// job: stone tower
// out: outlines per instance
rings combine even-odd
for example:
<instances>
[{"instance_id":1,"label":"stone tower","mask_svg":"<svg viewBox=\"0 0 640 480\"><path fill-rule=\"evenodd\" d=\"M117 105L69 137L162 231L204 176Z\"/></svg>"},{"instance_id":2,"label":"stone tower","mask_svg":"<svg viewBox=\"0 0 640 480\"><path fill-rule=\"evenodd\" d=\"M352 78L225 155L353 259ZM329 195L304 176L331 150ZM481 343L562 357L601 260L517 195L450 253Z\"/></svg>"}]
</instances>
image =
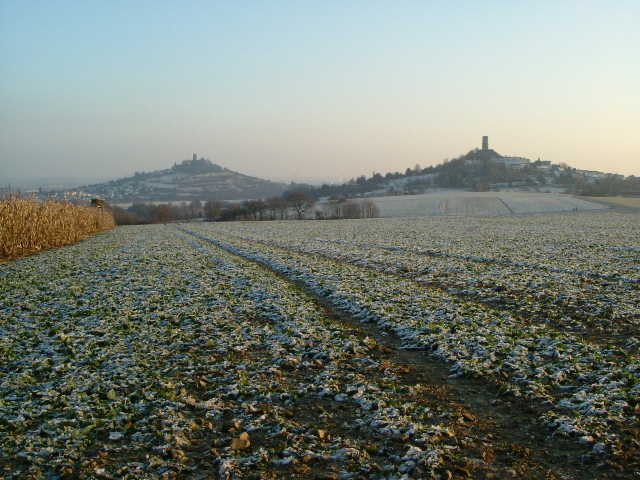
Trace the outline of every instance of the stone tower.
<instances>
[{"instance_id":1,"label":"stone tower","mask_svg":"<svg viewBox=\"0 0 640 480\"><path fill-rule=\"evenodd\" d=\"M482 139L482 149L483 151L487 151L489 149L489 145L488 136L483 136Z\"/></svg>"}]
</instances>

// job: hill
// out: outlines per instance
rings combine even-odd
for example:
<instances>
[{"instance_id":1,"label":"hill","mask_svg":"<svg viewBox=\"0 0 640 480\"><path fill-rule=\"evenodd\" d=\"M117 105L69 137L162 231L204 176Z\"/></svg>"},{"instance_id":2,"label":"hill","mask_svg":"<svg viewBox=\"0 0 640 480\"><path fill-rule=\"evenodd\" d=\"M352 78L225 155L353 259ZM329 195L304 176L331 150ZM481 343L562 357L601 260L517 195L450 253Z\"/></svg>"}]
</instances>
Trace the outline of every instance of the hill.
<instances>
[{"instance_id":1,"label":"hill","mask_svg":"<svg viewBox=\"0 0 640 480\"><path fill-rule=\"evenodd\" d=\"M482 149L476 148L458 157L433 166L422 168L418 165L413 168L407 168L405 172L373 173L371 177L361 176L340 185L322 185L317 191L317 196L323 197L340 196L372 196L417 194L445 189L459 189L475 191L491 191L514 190L538 192L557 192L592 194L621 194L640 191L637 178L594 171L582 170L570 167L564 163L556 164L538 159L534 161L520 156L509 156L503 155L488 147L488 137L483 137Z\"/></svg>"},{"instance_id":2,"label":"hill","mask_svg":"<svg viewBox=\"0 0 640 480\"><path fill-rule=\"evenodd\" d=\"M174 164L171 168L149 172L137 172L132 176L112 181L79 187L79 192L73 192L78 196L97 196L111 203L148 202L170 202L200 200L237 200L261 198L280 195L287 187L287 185L246 175L227 169L204 158L199 158L194 154L193 159Z\"/></svg>"}]
</instances>

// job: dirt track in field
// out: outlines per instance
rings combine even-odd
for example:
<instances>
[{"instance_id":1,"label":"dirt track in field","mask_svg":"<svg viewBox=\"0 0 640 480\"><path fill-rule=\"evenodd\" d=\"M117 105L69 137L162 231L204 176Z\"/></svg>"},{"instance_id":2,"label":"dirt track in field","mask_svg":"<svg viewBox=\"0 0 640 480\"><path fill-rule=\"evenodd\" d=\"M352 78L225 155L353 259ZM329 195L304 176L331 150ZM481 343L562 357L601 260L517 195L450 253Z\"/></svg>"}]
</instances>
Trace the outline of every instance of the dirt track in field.
<instances>
[{"instance_id":1,"label":"dirt track in field","mask_svg":"<svg viewBox=\"0 0 640 480\"><path fill-rule=\"evenodd\" d=\"M469 445L470 450L478 450L482 459L492 465L492 469L474 471L473 466L450 464L442 472L445 478L537 478L562 479L631 478L629 470L614 463L598 462L588 455L590 449L572 440L552 436L548 428L539 423L539 414L543 408L509 395L503 395L498 387L484 380L466 377L450 378L448 366L433 358L426 351L414 351L401 348L401 340L397 336L370 323L363 323L331 305L327 300L315 294L304 285L270 269L268 265L240 256L246 260L255 262L266 270L290 282L304 295L311 297L325 312L327 317L349 327L350 333L362 337L373 337L380 347L372 355L377 360L403 372L399 378L404 385L421 385L431 401L436 400L457 411L459 429L456 433L456 443L461 440ZM314 417L314 407L298 413ZM224 242L219 241L216 245L238 256L233 249L225 248ZM348 413L343 411L339 414L348 422Z\"/></svg>"}]
</instances>

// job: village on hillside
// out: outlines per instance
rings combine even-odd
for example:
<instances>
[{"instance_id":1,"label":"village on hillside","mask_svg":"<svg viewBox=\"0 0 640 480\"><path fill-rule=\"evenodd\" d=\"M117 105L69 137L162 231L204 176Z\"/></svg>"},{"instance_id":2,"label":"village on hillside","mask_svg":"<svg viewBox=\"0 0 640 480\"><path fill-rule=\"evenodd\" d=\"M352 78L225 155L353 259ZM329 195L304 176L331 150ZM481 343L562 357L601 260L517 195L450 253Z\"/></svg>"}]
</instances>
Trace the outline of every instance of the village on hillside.
<instances>
[{"instance_id":1,"label":"village on hillside","mask_svg":"<svg viewBox=\"0 0 640 480\"><path fill-rule=\"evenodd\" d=\"M433 166L407 168L404 172L372 173L370 177L363 175L340 184L325 184L318 186L303 184L284 184L242 174L216 164L194 153L191 159L175 162L171 168L149 172L135 172L133 176L111 181L62 190L43 187L25 192L41 199L52 199L84 203L92 198L101 198L113 205L129 205L140 202L177 204L198 201L241 201L265 199L293 191L302 191L319 200L341 197L349 198L412 195L457 190L478 192L497 191L590 195L640 195L640 181L635 177L574 168L562 162L556 163L539 158L534 160L520 156L503 155L489 147L489 136L483 136L481 146L465 154Z\"/></svg>"}]
</instances>

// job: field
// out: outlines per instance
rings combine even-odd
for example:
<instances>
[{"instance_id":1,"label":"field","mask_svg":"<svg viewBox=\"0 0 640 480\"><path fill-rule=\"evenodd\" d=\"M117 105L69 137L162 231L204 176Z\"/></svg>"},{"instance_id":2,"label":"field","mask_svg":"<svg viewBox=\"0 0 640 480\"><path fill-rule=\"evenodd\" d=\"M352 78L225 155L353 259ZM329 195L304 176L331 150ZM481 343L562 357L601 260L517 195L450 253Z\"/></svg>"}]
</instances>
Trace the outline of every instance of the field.
<instances>
[{"instance_id":1,"label":"field","mask_svg":"<svg viewBox=\"0 0 640 480\"><path fill-rule=\"evenodd\" d=\"M592 202L599 203L615 207L620 207L632 209L640 210L640 197L612 197L608 196L606 197L580 197L586 200Z\"/></svg>"},{"instance_id":2,"label":"field","mask_svg":"<svg viewBox=\"0 0 640 480\"><path fill-rule=\"evenodd\" d=\"M608 208L600 204L563 194L514 192L477 192L450 191L416 195L390 196L371 198L380 208L381 217L436 216L499 216L503 215L601 210Z\"/></svg>"},{"instance_id":3,"label":"field","mask_svg":"<svg viewBox=\"0 0 640 480\"><path fill-rule=\"evenodd\" d=\"M67 203L52 201L41 202L34 199L17 196L0 197L0 261L72 243L77 242L95 233L115 226L114 220L111 213L84 205L76 205Z\"/></svg>"},{"instance_id":4,"label":"field","mask_svg":"<svg viewBox=\"0 0 640 480\"><path fill-rule=\"evenodd\" d=\"M319 221L201 223L120 227L75 245L0 264L0 478L238 479L243 478L355 479L482 478L632 478L640 468L640 215L610 211L494 218L440 217Z\"/></svg>"}]
</instances>

